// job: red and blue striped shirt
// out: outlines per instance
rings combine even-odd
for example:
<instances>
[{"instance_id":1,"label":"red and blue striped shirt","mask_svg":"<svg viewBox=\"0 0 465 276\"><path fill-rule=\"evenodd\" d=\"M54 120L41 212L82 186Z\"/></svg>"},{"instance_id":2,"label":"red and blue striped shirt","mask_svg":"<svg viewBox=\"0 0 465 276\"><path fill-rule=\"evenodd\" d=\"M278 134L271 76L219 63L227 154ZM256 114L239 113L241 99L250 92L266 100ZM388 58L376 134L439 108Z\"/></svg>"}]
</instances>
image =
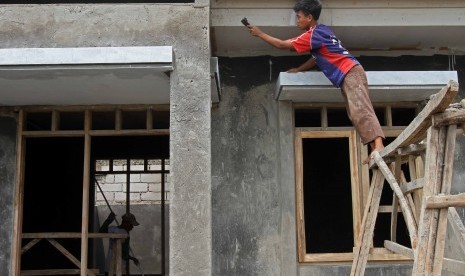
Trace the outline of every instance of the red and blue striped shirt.
<instances>
[{"instance_id":1,"label":"red and blue striped shirt","mask_svg":"<svg viewBox=\"0 0 465 276\"><path fill-rule=\"evenodd\" d=\"M342 45L340 40L335 35L327 26L321 24L320 23L298 37L291 39L293 46L298 53L310 52L315 60L316 64L325 75L336 87L340 87L346 75L352 67L359 64L356 58L349 53Z\"/></svg>"}]
</instances>

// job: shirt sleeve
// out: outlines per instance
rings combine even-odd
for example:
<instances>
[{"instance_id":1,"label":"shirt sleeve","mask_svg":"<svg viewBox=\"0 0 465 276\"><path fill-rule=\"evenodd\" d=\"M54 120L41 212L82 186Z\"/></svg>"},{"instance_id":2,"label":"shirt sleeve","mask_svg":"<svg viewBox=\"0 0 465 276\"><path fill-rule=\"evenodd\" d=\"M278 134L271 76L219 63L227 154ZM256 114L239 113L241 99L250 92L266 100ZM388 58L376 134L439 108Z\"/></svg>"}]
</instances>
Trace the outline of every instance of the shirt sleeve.
<instances>
[{"instance_id":1,"label":"shirt sleeve","mask_svg":"<svg viewBox=\"0 0 465 276\"><path fill-rule=\"evenodd\" d=\"M297 53L302 53L311 51L311 45L310 41L311 37L311 33L310 32L306 32L301 35L292 39L291 40L291 45L293 46Z\"/></svg>"}]
</instances>

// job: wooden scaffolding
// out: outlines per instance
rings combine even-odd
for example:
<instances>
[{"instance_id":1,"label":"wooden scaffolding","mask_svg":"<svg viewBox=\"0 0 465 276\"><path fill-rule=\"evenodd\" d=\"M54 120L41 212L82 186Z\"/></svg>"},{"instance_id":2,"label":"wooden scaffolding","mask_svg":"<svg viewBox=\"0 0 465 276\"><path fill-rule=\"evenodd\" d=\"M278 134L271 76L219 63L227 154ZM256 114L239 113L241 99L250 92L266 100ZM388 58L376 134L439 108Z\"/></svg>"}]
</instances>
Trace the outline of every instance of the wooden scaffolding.
<instances>
[{"instance_id":1,"label":"wooden scaffolding","mask_svg":"<svg viewBox=\"0 0 465 276\"><path fill-rule=\"evenodd\" d=\"M465 255L465 228L454 207L465 207L465 193L450 196L457 129L465 127L465 100L458 104L450 104L458 92L458 82L450 81L439 93L435 94L408 127L390 144L380 153L375 152L374 157L370 164L373 174L367 202L358 239L359 246L355 247L351 275L364 275L368 257L372 243L375 224L378 212L383 186L385 179L393 191L393 196L391 220L391 240L385 241L384 246L387 250L409 257L413 259L412 275L440 275L443 269L454 272L460 275L465 275L465 262L461 260L455 260L444 258L444 250L448 219L458 239L462 250ZM407 226L411 244L411 248L396 243L397 215L399 206ZM410 181L408 183L400 166L406 163L409 169Z\"/></svg>"}]
</instances>

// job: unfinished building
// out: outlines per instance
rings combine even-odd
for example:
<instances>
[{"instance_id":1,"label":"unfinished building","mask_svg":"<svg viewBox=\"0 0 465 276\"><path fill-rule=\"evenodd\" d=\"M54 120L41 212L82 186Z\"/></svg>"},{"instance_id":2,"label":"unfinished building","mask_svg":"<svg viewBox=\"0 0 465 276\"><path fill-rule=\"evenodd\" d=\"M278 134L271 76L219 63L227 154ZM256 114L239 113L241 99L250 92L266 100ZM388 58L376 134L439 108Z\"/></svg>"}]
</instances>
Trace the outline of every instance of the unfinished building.
<instances>
[{"instance_id":1,"label":"unfinished building","mask_svg":"<svg viewBox=\"0 0 465 276\"><path fill-rule=\"evenodd\" d=\"M293 74L284 72L309 58L275 50L249 34L240 21L244 17L276 37L289 38L299 34L291 9L296 0L253 1L235 0L149 1L123 0L5 0L0 5L0 192L0 275L42 275L46 273L92 275L102 274L109 236L97 231L112 209L120 218L126 212L133 212L140 224L130 232L132 252L140 259L140 266L130 265L127 269L133 275L350 275L356 250L361 250L364 212L369 207L371 170L360 162L369 154L347 116L340 92L318 71ZM358 1L324 0L320 22L331 27L349 50L357 57L367 72L373 104L389 143L402 133L429 103L431 98L452 80L460 84L452 103L464 98L465 64L465 3L460 0L437 1L421 0ZM394 201L394 194L386 181L381 193L371 248L367 250L365 275L411 275L414 270L413 255L385 245L386 240L392 240L392 213L398 213L395 244L411 249L409 226ZM441 275L465 275L464 252L458 229L451 225L447 231L444 254L445 261ZM458 125L451 177L450 195L465 192L465 139ZM421 166L424 162L418 154L394 170L409 183L422 177ZM465 220L464 209L457 208L455 219ZM413 200L418 206L420 195L412 193ZM120 243L127 236L114 236Z\"/></svg>"}]
</instances>

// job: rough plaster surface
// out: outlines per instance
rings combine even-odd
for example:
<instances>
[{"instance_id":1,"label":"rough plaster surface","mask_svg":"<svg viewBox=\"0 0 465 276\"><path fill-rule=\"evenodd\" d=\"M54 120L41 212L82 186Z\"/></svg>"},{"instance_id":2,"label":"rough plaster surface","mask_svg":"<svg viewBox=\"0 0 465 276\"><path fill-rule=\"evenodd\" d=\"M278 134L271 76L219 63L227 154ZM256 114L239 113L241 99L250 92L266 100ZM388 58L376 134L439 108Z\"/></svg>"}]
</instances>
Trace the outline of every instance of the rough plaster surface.
<instances>
[{"instance_id":1,"label":"rough plaster surface","mask_svg":"<svg viewBox=\"0 0 465 276\"><path fill-rule=\"evenodd\" d=\"M247 90L240 90L234 87L223 87L223 98L218 107L212 113L212 144L214 144L212 155L212 165L213 229L214 275L281 275L280 263L281 253L280 243L281 239L280 233L281 221L280 187L277 180L278 174L278 123L277 104L272 98L272 92L273 85L269 84L251 88Z\"/></svg>"},{"instance_id":2,"label":"rough plaster surface","mask_svg":"<svg viewBox=\"0 0 465 276\"><path fill-rule=\"evenodd\" d=\"M172 33L176 38L175 46L175 69L171 76L170 109L170 159L171 165L170 234L170 275L212 275L211 204L211 131L210 57L209 36L209 7L187 9L184 13L168 17L170 22L168 33Z\"/></svg>"},{"instance_id":3,"label":"rough plaster surface","mask_svg":"<svg viewBox=\"0 0 465 276\"><path fill-rule=\"evenodd\" d=\"M10 265L13 225L15 176L16 160L16 120L12 117L0 117L0 199L0 220L3 224L0 228L0 275L10 275L11 268Z\"/></svg>"},{"instance_id":4,"label":"rough plaster surface","mask_svg":"<svg viewBox=\"0 0 465 276\"><path fill-rule=\"evenodd\" d=\"M171 178L173 182L170 215L170 275L211 275L211 194L210 113L211 99L210 92L209 1L200 0L191 5L167 4L145 4L57 5L0 5L0 48L31 47L83 47L106 46L173 46L175 68L171 76L171 93L170 98L171 122L170 158L172 163Z\"/></svg>"}]
</instances>

